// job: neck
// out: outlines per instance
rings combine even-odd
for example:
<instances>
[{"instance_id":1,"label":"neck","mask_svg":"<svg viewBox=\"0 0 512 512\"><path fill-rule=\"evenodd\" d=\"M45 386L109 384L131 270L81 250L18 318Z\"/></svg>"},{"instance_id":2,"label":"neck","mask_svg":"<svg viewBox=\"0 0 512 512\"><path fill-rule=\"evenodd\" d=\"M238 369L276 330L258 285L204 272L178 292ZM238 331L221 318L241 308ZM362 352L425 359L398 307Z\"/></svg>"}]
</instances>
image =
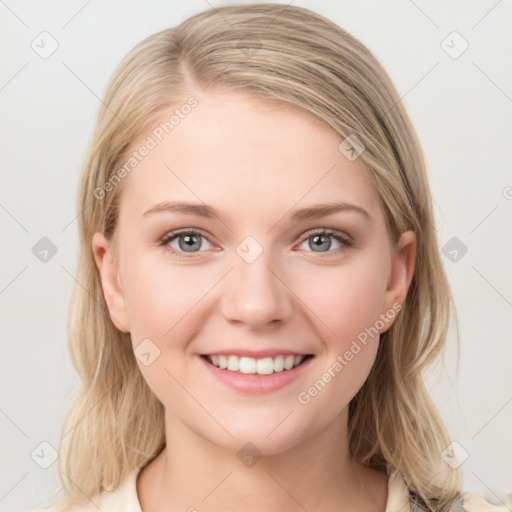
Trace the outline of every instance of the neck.
<instances>
[{"instance_id":1,"label":"neck","mask_svg":"<svg viewBox=\"0 0 512 512\"><path fill-rule=\"evenodd\" d=\"M138 483L138 494L143 509L158 512L162 510L219 511L228 512L242 509L248 511L302 509L319 511L384 510L387 497L387 475L361 465L353 460L347 448L346 411L331 422L327 428L280 453L258 457L249 453L241 441L239 451L225 449L198 435L187 426L173 418L166 417L167 445L158 457L143 470Z\"/></svg>"}]
</instances>

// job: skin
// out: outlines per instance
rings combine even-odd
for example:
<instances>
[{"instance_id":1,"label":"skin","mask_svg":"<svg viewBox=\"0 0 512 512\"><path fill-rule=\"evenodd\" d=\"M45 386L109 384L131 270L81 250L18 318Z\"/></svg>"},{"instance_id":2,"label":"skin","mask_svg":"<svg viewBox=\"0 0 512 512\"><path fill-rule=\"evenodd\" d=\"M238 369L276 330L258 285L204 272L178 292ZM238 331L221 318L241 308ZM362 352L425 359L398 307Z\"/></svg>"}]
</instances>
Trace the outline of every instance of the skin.
<instances>
[{"instance_id":1,"label":"skin","mask_svg":"<svg viewBox=\"0 0 512 512\"><path fill-rule=\"evenodd\" d=\"M375 359L380 337L376 336L306 405L299 403L297 395L310 387L362 332L397 304L403 303L414 272L415 233L405 232L396 246L391 245L377 194L360 159L349 161L337 148L342 139L318 120L297 110L268 103L242 93L226 93L209 87L207 94L195 93L199 105L125 178L114 247L100 231L93 236L92 247L112 321L120 331L130 332L134 349L148 337L161 353L148 367L136 360L146 381L165 408L167 448L137 475L137 492L143 509L154 512L195 508L202 511L261 510L384 511L387 498L387 475L354 462L348 453L347 432L348 404L366 379ZM198 355L233 347L265 349L277 348L315 354L306 371L286 387L267 394L250 395L230 389L209 374ZM153 205L167 200L211 204L219 213L220 219L168 212L142 217ZM347 210L316 219L290 221L294 209L340 200L364 208L370 216ZM169 231L194 227L204 233L200 249L177 256L172 251L180 251L179 237L162 247L158 243ZM350 247L329 237L316 253L309 231L326 228L350 235L356 244ZM250 264L235 251L248 235L256 239L264 252ZM249 441L264 455L253 467L246 467L237 457L237 451ZM153 128L147 129L132 146L138 148ZM153 126L169 118L173 110L169 108ZM393 324L391 320L379 331L384 332Z\"/></svg>"}]
</instances>

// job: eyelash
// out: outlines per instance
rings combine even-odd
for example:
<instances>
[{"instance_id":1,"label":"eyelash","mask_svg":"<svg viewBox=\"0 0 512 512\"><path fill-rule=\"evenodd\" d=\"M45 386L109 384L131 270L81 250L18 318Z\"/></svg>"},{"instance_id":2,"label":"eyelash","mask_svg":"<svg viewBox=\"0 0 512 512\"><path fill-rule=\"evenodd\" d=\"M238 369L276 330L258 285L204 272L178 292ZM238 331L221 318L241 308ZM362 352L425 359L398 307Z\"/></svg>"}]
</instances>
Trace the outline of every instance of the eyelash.
<instances>
[{"instance_id":1,"label":"eyelash","mask_svg":"<svg viewBox=\"0 0 512 512\"><path fill-rule=\"evenodd\" d=\"M332 237L344 245L334 251L330 250L325 253L316 253L323 257L328 257L335 253L354 246L354 242L345 234L335 231L326 229L307 232L299 245L308 239L314 236L323 236ZM207 237L203 233L192 228L189 229L174 231L167 233L159 242L159 246L165 246L180 235L189 234L200 236L209 241ZM196 257L194 255L199 253L189 253L190 255L185 255L186 253L168 247L175 256L186 258ZM315 251L307 251L311 253Z\"/></svg>"}]
</instances>

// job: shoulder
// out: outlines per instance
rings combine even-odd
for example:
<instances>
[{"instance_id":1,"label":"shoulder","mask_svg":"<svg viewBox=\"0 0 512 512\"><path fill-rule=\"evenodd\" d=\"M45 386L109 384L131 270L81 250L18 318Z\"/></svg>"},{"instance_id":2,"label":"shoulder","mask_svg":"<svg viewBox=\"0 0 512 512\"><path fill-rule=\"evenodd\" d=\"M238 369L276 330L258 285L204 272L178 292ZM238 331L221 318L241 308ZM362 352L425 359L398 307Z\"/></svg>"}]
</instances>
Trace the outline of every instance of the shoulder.
<instances>
[{"instance_id":1,"label":"shoulder","mask_svg":"<svg viewBox=\"0 0 512 512\"><path fill-rule=\"evenodd\" d=\"M138 469L133 469L124 481L115 489L111 491L103 491L89 499L86 503L73 506L68 512L142 512L138 499L136 487L136 478L138 473ZM30 511L28 512L53 512L54 508L51 506L43 509Z\"/></svg>"},{"instance_id":2,"label":"shoulder","mask_svg":"<svg viewBox=\"0 0 512 512\"><path fill-rule=\"evenodd\" d=\"M507 496L500 504L494 504L486 499L483 493L479 492L468 491L462 494L462 501L465 512L510 512L512 505L512 493Z\"/></svg>"}]
</instances>

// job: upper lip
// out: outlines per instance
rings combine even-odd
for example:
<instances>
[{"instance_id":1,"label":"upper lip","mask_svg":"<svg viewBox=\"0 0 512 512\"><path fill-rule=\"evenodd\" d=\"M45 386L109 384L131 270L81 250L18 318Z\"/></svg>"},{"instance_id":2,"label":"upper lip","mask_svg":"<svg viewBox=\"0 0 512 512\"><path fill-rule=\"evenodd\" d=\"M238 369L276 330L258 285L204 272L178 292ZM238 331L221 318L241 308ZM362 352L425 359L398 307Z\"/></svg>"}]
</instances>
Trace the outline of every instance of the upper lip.
<instances>
[{"instance_id":1,"label":"upper lip","mask_svg":"<svg viewBox=\"0 0 512 512\"><path fill-rule=\"evenodd\" d=\"M267 357L275 357L281 355L285 356L289 355L300 356L312 355L313 354L295 351L291 350L279 349L251 350L246 349L244 350L238 348L236 349L231 349L219 350L206 353L200 355L226 355L224 356L234 355L240 357L248 357L256 359L259 359Z\"/></svg>"}]
</instances>

